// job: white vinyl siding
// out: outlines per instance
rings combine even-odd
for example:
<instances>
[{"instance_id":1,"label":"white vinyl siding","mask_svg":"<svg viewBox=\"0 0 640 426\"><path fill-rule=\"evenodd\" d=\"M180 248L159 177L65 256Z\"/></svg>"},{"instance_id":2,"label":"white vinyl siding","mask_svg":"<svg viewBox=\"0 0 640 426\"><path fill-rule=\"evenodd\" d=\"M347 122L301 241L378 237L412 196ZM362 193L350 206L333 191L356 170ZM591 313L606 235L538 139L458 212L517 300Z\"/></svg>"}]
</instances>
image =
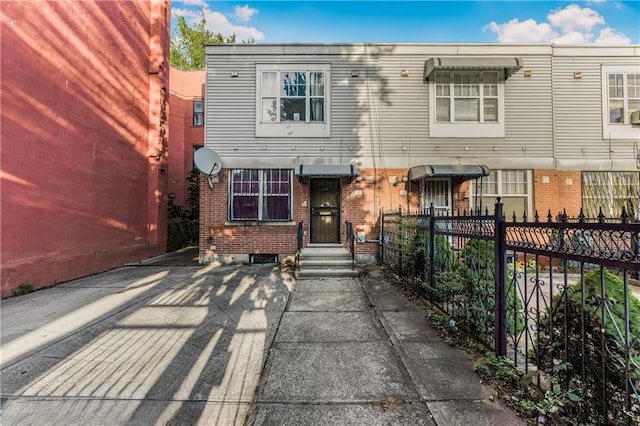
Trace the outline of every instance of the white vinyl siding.
<instances>
[{"instance_id":1,"label":"white vinyl siding","mask_svg":"<svg viewBox=\"0 0 640 426\"><path fill-rule=\"evenodd\" d=\"M621 170L636 166L632 143L603 132L604 109L602 82L602 66L631 66L637 60L637 47L581 47L538 45L527 46L489 45L318 45L285 45L262 46L208 46L206 82L205 129L206 145L220 154L226 167L245 167L248 161L255 168L285 168L308 163L346 164L355 163L362 167L404 168L422 164L484 164L493 169L528 169L535 168L569 170L614 168ZM522 58L523 68L498 86L504 94L502 112L503 135L489 138L477 131L479 123L460 123L469 129L456 136L436 136L431 120L436 111L431 99L433 84L423 82L425 59L433 56L464 55L516 55ZM291 69L288 65L325 65L330 71L329 81L325 81L327 136L312 136L298 130L295 122L277 123L291 128L284 136L256 137L256 122L261 121L262 109L257 107L258 67L269 63L279 70ZM639 139L638 126L623 126L635 131L634 141ZM576 71L581 71L582 79L573 78Z\"/></svg>"}]
</instances>

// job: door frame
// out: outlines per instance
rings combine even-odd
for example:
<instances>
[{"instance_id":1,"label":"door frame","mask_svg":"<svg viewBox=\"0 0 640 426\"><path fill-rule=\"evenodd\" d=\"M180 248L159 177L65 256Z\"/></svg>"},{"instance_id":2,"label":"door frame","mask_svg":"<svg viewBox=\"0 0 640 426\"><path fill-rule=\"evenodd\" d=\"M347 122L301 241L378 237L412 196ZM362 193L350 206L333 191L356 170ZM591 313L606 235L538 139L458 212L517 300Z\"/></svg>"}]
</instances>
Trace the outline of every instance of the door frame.
<instances>
[{"instance_id":1,"label":"door frame","mask_svg":"<svg viewBox=\"0 0 640 426\"><path fill-rule=\"evenodd\" d=\"M341 224L342 184L342 179L339 177L309 177L309 208L308 212L309 222L309 242L312 244L340 244L342 239L341 230ZM338 203L337 206L331 206L333 207L337 207L337 230L336 234L337 238L336 241L326 242L314 242L314 231L312 209L320 206L314 206L312 202L312 190L313 182L322 180L333 180L338 182L336 198Z\"/></svg>"}]
</instances>

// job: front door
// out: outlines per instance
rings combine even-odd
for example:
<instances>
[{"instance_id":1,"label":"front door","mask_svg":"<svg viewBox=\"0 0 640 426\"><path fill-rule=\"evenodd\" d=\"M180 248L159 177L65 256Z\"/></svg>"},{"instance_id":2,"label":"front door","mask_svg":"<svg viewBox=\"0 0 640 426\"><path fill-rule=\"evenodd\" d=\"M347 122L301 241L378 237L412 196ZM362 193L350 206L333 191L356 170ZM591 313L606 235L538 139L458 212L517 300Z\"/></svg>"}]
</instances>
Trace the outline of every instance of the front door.
<instances>
[{"instance_id":1,"label":"front door","mask_svg":"<svg viewBox=\"0 0 640 426\"><path fill-rule=\"evenodd\" d=\"M451 199L450 178L429 178L421 180L421 208L426 212L433 203L436 215L450 215L452 211Z\"/></svg>"},{"instance_id":2,"label":"front door","mask_svg":"<svg viewBox=\"0 0 640 426\"><path fill-rule=\"evenodd\" d=\"M312 178L310 181L310 243L340 243L340 178Z\"/></svg>"}]
</instances>

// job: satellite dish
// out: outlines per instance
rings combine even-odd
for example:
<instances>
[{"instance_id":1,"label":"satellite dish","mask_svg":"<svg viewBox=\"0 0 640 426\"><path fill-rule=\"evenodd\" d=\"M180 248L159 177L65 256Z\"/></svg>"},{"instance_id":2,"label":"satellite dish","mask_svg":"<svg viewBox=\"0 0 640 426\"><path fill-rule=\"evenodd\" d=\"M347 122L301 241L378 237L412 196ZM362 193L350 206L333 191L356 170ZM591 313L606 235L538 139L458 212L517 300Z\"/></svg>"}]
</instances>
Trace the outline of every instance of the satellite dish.
<instances>
[{"instance_id":1,"label":"satellite dish","mask_svg":"<svg viewBox=\"0 0 640 426\"><path fill-rule=\"evenodd\" d=\"M222 168L222 162L218 154L214 150L207 148L199 148L194 155L194 162L197 169L206 175L209 182L210 187L213 188L213 183L212 178L218 174Z\"/></svg>"}]
</instances>

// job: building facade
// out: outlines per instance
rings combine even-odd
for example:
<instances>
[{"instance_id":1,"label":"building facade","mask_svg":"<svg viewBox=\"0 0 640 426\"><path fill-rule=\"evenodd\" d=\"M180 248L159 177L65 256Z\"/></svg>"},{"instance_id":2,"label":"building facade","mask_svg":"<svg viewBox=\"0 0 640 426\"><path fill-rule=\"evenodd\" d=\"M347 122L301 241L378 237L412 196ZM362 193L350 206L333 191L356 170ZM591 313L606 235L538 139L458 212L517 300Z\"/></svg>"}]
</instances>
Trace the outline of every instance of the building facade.
<instances>
[{"instance_id":1,"label":"building facade","mask_svg":"<svg viewBox=\"0 0 640 426\"><path fill-rule=\"evenodd\" d=\"M356 253L361 260L373 260L378 250L380 210L396 209L427 209L432 203L440 214L473 210L492 211L497 196L502 197L506 212L529 216L566 213L575 217L583 206L587 215L596 217L601 206L607 216L619 215L623 206L627 213L638 219L638 145L640 141L640 120L634 111L640 110L640 46L561 46L545 44L371 44L255 45L207 45L205 147L215 152L221 162L221 171L201 184L200 257L204 263L218 257L249 262L257 255L280 256L296 252L296 227L302 222L305 244L340 244L345 242L345 222L353 223L357 237Z\"/></svg>"},{"instance_id":2,"label":"building facade","mask_svg":"<svg viewBox=\"0 0 640 426\"><path fill-rule=\"evenodd\" d=\"M3 298L13 289L25 283L37 289L166 252L167 120L170 5L168 0L148 0L131 2L40 2L18 1L1 3L2 92L1 155L1 285Z\"/></svg>"},{"instance_id":3,"label":"building facade","mask_svg":"<svg viewBox=\"0 0 640 426\"><path fill-rule=\"evenodd\" d=\"M168 161L168 172L169 176L168 189L169 200L179 206L186 206L187 202L189 183L186 179L193 167L193 155L196 150L204 146L204 84L205 78L203 70L192 70L186 71L171 67L169 86L170 90L169 103L169 133L170 147Z\"/></svg>"}]
</instances>

